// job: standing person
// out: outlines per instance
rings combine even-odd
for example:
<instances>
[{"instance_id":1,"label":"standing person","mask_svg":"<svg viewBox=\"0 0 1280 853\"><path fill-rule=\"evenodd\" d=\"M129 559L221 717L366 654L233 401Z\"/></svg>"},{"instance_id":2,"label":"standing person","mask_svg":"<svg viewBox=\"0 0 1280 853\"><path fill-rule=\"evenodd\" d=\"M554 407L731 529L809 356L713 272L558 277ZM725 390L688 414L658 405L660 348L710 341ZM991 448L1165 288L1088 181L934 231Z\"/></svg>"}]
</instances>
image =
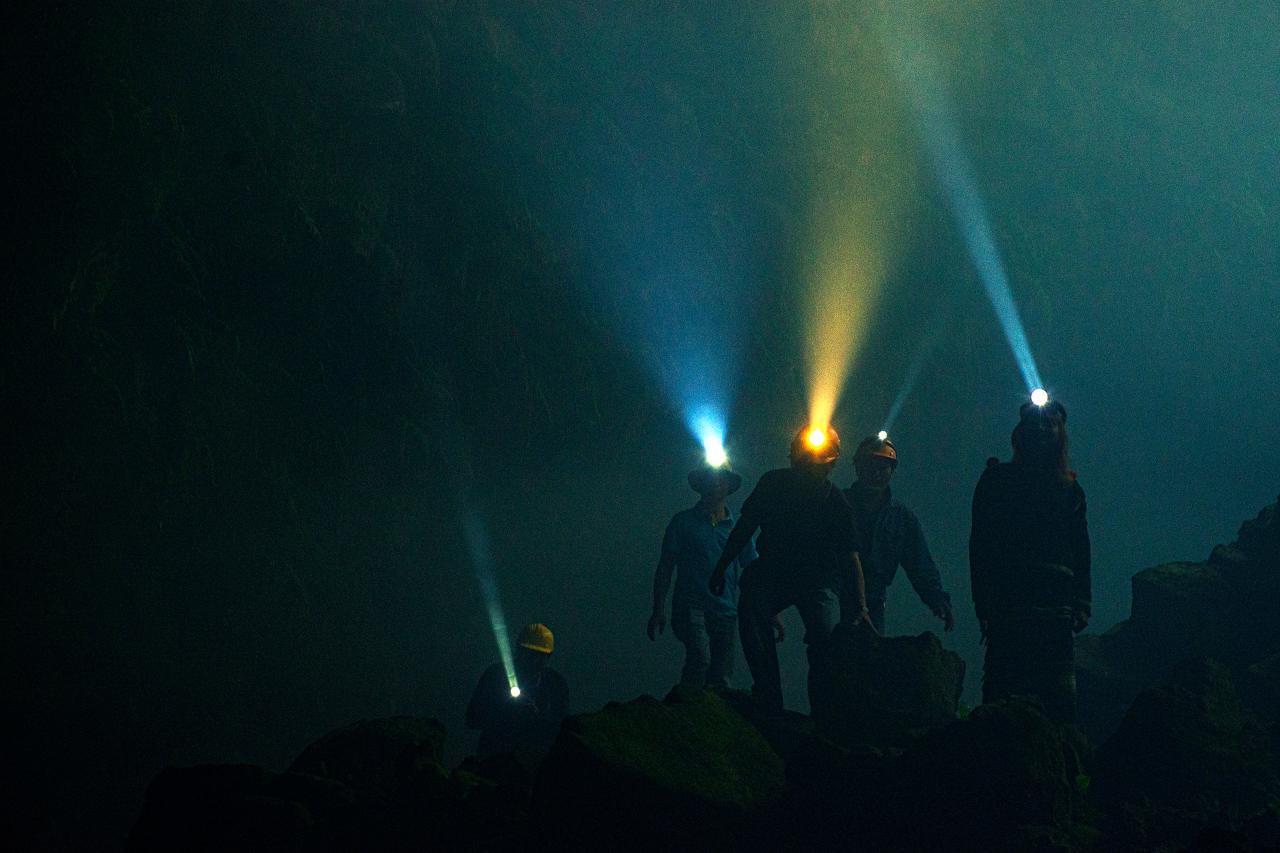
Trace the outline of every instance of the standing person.
<instances>
[{"instance_id":1,"label":"standing person","mask_svg":"<svg viewBox=\"0 0 1280 853\"><path fill-rule=\"evenodd\" d=\"M885 604L887 591L901 565L918 597L944 624L944 631L954 630L954 619L950 597L942 588L940 574L927 545L920 523L914 512L892 497L890 485L898 464L896 448L889 439L873 436L864 439L855 451L854 462L857 479L846 492L864 539L860 552L866 583L867 604L872 622L880 633L885 632Z\"/></svg>"},{"instance_id":2,"label":"standing person","mask_svg":"<svg viewBox=\"0 0 1280 853\"><path fill-rule=\"evenodd\" d=\"M986 647L983 680L984 702L1015 693L1038 696L1050 717L1064 724L1075 720L1074 634L1086 628L1091 612L1091 558L1084 493L1068 463L1065 407L1054 401L1046 405L1024 404L1012 435L1013 461L1002 464L992 457L978 483L973 500L970 557L972 588L976 612Z\"/></svg>"},{"instance_id":3,"label":"standing person","mask_svg":"<svg viewBox=\"0 0 1280 853\"><path fill-rule=\"evenodd\" d=\"M472 695L466 713L467 728L481 730L476 754L487 755L512 752L519 747L545 750L550 748L568 711L568 685L563 677L548 665L555 646L553 634L544 624L534 623L524 627L518 638L513 662L515 681L513 686L502 663L495 663L486 669Z\"/></svg>"},{"instance_id":4,"label":"standing person","mask_svg":"<svg viewBox=\"0 0 1280 853\"><path fill-rule=\"evenodd\" d=\"M840 618L840 592L850 586L854 592L846 596L858 609L845 615L846 622L870 624L866 605L864 577L857 550L859 539L853 514L845 495L827 479L840 454L839 436L833 428L802 430L791 442L789 468L768 471L745 502L711 577L710 588L713 594L723 594L727 569L758 529L760 558L743 572L739 610L739 628L743 651L754 681L753 694L768 713L781 713L783 706L778 659L772 621L782 609L795 605L804 623L812 686L814 667L825 662L827 641Z\"/></svg>"},{"instance_id":5,"label":"standing person","mask_svg":"<svg viewBox=\"0 0 1280 853\"><path fill-rule=\"evenodd\" d=\"M651 641L667 626L666 597L674 574L675 582L671 621L673 631L686 650L680 683L695 687L728 687L733 668L737 631L737 585L739 572L756 558L754 546L748 541L726 575L723 592L716 596L707 589L715 561L722 552L734 523L725 499L741 487L742 477L724 465L717 467L705 465L689 473L687 482L701 497L695 506L676 514L667 526L653 584L653 607L646 631Z\"/></svg>"}]
</instances>

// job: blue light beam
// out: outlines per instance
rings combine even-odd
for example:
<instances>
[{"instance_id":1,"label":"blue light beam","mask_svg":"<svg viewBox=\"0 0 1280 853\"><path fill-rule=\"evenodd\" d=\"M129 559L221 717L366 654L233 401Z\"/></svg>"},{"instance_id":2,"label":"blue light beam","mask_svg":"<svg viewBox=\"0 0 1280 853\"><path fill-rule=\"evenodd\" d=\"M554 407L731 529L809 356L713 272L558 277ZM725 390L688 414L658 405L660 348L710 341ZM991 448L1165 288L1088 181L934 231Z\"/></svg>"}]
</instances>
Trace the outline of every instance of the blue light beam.
<instances>
[{"instance_id":1,"label":"blue light beam","mask_svg":"<svg viewBox=\"0 0 1280 853\"><path fill-rule=\"evenodd\" d=\"M692 432L698 439L704 450L706 463L712 467L720 467L729 461L724 443L725 437L725 419L720 412L710 406L702 406L686 414L686 420Z\"/></svg>"},{"instance_id":2,"label":"blue light beam","mask_svg":"<svg viewBox=\"0 0 1280 853\"><path fill-rule=\"evenodd\" d=\"M935 175L943 186L950 209L1019 367L1028 391L1042 386L1039 373L1015 303L1004 265L993 235L971 162L964 150L947 106L943 88L922 50L908 58L902 51L890 50L900 77L906 84Z\"/></svg>"},{"instance_id":3,"label":"blue light beam","mask_svg":"<svg viewBox=\"0 0 1280 853\"><path fill-rule=\"evenodd\" d=\"M465 537L476 577L482 594L503 667L507 676L512 696L518 697L519 693L509 635L493 569L494 565L488 535L479 519L470 514L463 523Z\"/></svg>"}]
</instances>

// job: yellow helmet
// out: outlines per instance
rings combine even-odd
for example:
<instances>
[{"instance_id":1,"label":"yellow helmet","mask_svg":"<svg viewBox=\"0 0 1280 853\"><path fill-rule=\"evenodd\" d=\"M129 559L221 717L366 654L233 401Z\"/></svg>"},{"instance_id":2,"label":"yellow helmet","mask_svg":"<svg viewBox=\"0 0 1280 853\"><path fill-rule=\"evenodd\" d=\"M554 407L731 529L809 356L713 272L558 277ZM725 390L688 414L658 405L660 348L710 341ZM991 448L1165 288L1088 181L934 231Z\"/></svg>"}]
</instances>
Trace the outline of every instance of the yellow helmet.
<instances>
[{"instance_id":1,"label":"yellow helmet","mask_svg":"<svg viewBox=\"0 0 1280 853\"><path fill-rule=\"evenodd\" d=\"M545 654L551 654L554 650L554 636L550 629L540 623L532 623L523 628L518 639L518 646Z\"/></svg>"}]
</instances>

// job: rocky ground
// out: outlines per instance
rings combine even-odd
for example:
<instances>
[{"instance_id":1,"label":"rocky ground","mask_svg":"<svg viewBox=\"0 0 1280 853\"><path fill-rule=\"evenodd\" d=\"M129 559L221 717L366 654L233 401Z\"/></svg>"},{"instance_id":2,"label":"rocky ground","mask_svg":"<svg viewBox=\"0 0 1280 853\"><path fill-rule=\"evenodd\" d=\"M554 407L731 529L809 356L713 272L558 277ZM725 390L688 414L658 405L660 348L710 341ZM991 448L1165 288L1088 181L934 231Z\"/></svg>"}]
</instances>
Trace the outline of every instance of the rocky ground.
<instances>
[{"instance_id":1,"label":"rocky ground","mask_svg":"<svg viewBox=\"0 0 1280 853\"><path fill-rule=\"evenodd\" d=\"M1134 575L1132 617L1101 636L1085 636L1077 646L1082 727L1058 727L1032 701L1016 699L963 712L958 703L965 665L930 635L879 640L862 634L839 637L835 665L815 686L841 714L761 720L743 693L675 690L661 701L647 696L569 718L549 754L468 759L452 771L442 764L444 728L434 720L405 717L360 722L317 740L282 774L243 764L171 768L157 776L129 840L128 850L510 850L625 847L798 850L830 845L867 850L1280 850L1280 513L1273 504L1243 526L1235 543L1215 548L1208 561L1157 566Z\"/></svg>"}]
</instances>

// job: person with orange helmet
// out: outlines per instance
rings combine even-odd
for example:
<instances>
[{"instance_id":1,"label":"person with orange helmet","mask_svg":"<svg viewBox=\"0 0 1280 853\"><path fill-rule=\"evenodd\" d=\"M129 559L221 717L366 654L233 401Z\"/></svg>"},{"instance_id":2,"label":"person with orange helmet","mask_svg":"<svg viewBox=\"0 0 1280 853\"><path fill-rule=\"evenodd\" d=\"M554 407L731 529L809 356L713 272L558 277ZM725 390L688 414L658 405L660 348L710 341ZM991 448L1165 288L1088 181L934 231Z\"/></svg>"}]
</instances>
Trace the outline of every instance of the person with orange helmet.
<instances>
[{"instance_id":1,"label":"person with orange helmet","mask_svg":"<svg viewBox=\"0 0 1280 853\"><path fill-rule=\"evenodd\" d=\"M850 623L864 624L873 630L866 605L864 579L858 553L859 537L853 512L844 493L828 480L841 450L839 434L832 427L811 427L797 433L790 445L790 467L766 472L746 500L708 583L713 595L723 592L727 569L758 529L758 559L745 569L740 580L739 632L744 655L753 679L753 694L766 712L781 713L783 701L773 618L786 607L795 606L804 622L811 677L814 667L826 659L827 642L841 617L841 596L853 604L843 618Z\"/></svg>"},{"instance_id":2,"label":"person with orange helmet","mask_svg":"<svg viewBox=\"0 0 1280 853\"><path fill-rule=\"evenodd\" d=\"M569 691L566 679L548 664L555 647L554 634L543 623L525 625L518 637L510 676L502 663L494 663L483 673L468 705L465 718L468 728L481 730L476 755L487 755L512 752L519 748L541 751L549 749L559 730L561 722L568 712Z\"/></svg>"},{"instance_id":3,"label":"person with orange helmet","mask_svg":"<svg viewBox=\"0 0 1280 853\"><path fill-rule=\"evenodd\" d=\"M893 443L884 433L864 439L858 446L853 459L857 479L846 492L864 536L860 553L866 578L868 604L872 621L882 634L885 630L885 604L887 591L901 565L911 585L924 604L943 622L945 631L952 631L955 623L950 597L943 589L939 572L930 552L917 515L891 496L890 483L898 466L898 453Z\"/></svg>"}]
</instances>

